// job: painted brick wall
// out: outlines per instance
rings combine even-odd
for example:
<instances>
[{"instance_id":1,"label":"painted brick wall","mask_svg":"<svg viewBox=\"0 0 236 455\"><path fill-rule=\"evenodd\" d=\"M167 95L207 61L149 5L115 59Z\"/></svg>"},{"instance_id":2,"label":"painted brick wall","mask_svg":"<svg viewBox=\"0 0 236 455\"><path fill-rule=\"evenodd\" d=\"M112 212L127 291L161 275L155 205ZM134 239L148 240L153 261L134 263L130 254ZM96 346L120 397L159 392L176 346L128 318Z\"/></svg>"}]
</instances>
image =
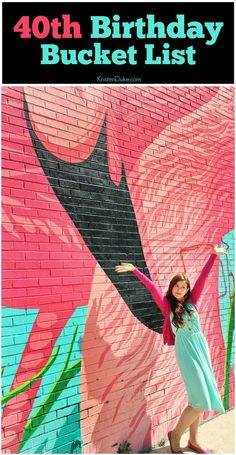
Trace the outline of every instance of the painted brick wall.
<instances>
[{"instance_id":1,"label":"painted brick wall","mask_svg":"<svg viewBox=\"0 0 236 455\"><path fill-rule=\"evenodd\" d=\"M154 280L165 293L171 277L179 270L186 270L193 285L210 253L213 244L222 244L230 255L215 263L200 300L201 325L208 342L217 383L226 410L234 406L234 295L233 282L234 264L233 199L234 189L233 148L234 128L233 109L233 87L153 86L109 86L53 87L4 87L2 91L2 215L3 237L2 381L4 402L2 453L115 453L122 442L127 439L136 453L158 443L174 425L179 414L188 401L175 359L174 348L163 344L161 332L164 319L151 296L133 274L118 275L114 271L115 265L123 261L133 262ZM204 413L204 419L214 415L215 411Z\"/></svg>"}]
</instances>

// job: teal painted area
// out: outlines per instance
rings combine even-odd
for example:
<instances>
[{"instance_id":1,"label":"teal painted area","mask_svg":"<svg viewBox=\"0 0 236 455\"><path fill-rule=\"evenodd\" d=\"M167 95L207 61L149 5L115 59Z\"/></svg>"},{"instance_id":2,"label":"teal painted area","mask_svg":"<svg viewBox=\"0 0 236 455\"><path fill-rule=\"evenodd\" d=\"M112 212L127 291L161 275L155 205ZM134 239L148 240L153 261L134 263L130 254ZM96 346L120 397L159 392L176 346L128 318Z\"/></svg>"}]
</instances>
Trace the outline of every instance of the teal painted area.
<instances>
[{"instance_id":1,"label":"teal painted area","mask_svg":"<svg viewBox=\"0 0 236 455\"><path fill-rule=\"evenodd\" d=\"M65 389L61 384L62 390L60 396L53 405L48 413L45 413L45 418L41 424L27 441L22 448L21 453L81 453L80 410L79 404L80 402L80 375L79 373L69 381ZM68 367L81 358L82 354L82 339L87 312L87 306L78 308L68 322L57 341L56 346L60 346L60 350L56 360L47 372L43 377L41 385L31 413L29 418L33 416L35 412L42 404L52 388L60 373L66 360L67 355L70 348L76 324L78 324L78 330L71 355Z\"/></svg>"},{"instance_id":2,"label":"teal painted area","mask_svg":"<svg viewBox=\"0 0 236 455\"><path fill-rule=\"evenodd\" d=\"M4 369L2 377L2 395L5 395L10 389L16 373L20 360L37 314L38 314L38 310L19 310L6 307L2 307L1 317L2 316L2 367Z\"/></svg>"},{"instance_id":3,"label":"teal painted area","mask_svg":"<svg viewBox=\"0 0 236 455\"><path fill-rule=\"evenodd\" d=\"M232 292L234 285L233 279L234 273L234 248L235 242L234 231L231 231L223 237L221 246L228 249L229 254L227 257L222 255L221 258L222 266L219 270L219 288L220 314L222 331L224 340L226 346L227 339L228 319L229 315L230 303L230 296ZM232 335L232 350L230 362L230 366L234 368L235 350L235 331Z\"/></svg>"}]
</instances>

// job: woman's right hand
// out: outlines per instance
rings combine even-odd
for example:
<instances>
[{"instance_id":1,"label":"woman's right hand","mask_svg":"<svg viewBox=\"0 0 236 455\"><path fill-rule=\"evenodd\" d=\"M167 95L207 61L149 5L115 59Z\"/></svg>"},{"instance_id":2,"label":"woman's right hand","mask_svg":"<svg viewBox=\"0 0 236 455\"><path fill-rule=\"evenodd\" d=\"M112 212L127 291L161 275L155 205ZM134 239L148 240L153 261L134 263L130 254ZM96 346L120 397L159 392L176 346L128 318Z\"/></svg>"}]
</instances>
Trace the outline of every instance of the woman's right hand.
<instances>
[{"instance_id":1,"label":"woman's right hand","mask_svg":"<svg viewBox=\"0 0 236 455\"><path fill-rule=\"evenodd\" d=\"M121 263L121 264L116 266L115 269L116 272L119 273L128 272L132 272L136 268L133 264L129 263Z\"/></svg>"},{"instance_id":2,"label":"woman's right hand","mask_svg":"<svg viewBox=\"0 0 236 455\"><path fill-rule=\"evenodd\" d=\"M215 255L221 256L220 255L220 254L227 255L228 255L228 254L227 250L221 247L218 247L218 245L215 245L213 250Z\"/></svg>"}]
</instances>

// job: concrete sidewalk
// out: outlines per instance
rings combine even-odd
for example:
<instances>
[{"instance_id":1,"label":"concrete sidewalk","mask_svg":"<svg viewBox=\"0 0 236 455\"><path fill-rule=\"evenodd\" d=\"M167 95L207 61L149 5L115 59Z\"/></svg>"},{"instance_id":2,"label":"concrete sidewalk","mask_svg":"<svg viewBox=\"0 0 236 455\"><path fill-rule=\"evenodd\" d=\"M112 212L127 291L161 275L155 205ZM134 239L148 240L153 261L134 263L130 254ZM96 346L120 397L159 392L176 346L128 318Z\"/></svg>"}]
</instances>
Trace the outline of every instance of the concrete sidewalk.
<instances>
[{"instance_id":1,"label":"concrete sidewalk","mask_svg":"<svg viewBox=\"0 0 236 455\"><path fill-rule=\"evenodd\" d=\"M231 410L223 414L215 417L208 421L201 424L199 428L199 440L202 444L203 448L207 447L213 450L214 453L221 454L235 454L234 437L235 433L234 416L234 410ZM188 437L188 431L183 436L181 440L181 447L184 453L196 453L191 450L187 447ZM158 447L153 448L152 453L168 454L171 453L170 448L168 440L165 446L160 448Z\"/></svg>"}]
</instances>

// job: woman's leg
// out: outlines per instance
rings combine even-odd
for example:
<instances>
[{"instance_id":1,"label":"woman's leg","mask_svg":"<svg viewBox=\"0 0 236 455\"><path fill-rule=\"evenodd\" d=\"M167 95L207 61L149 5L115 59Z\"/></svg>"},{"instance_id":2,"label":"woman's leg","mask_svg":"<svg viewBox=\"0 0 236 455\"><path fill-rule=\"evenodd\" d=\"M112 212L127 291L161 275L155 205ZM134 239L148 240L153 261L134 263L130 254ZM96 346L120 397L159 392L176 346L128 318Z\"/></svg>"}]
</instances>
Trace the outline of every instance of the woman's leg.
<instances>
[{"instance_id":1,"label":"woman's leg","mask_svg":"<svg viewBox=\"0 0 236 455\"><path fill-rule=\"evenodd\" d=\"M174 428L172 432L171 437L172 446L174 451L178 451L180 448L180 440L183 434L190 425L198 419L203 411L202 409L189 406L187 406L182 413L175 428Z\"/></svg>"},{"instance_id":2,"label":"woman's leg","mask_svg":"<svg viewBox=\"0 0 236 455\"><path fill-rule=\"evenodd\" d=\"M200 449L203 449L203 447L199 444L198 439L198 430L200 421L200 417L201 416L197 417L195 421L190 425L189 430L189 439L192 444L196 447Z\"/></svg>"},{"instance_id":3,"label":"woman's leg","mask_svg":"<svg viewBox=\"0 0 236 455\"><path fill-rule=\"evenodd\" d=\"M198 431L200 420L200 416L198 416L193 422L190 426L189 429L189 439L193 445L198 446Z\"/></svg>"}]
</instances>

